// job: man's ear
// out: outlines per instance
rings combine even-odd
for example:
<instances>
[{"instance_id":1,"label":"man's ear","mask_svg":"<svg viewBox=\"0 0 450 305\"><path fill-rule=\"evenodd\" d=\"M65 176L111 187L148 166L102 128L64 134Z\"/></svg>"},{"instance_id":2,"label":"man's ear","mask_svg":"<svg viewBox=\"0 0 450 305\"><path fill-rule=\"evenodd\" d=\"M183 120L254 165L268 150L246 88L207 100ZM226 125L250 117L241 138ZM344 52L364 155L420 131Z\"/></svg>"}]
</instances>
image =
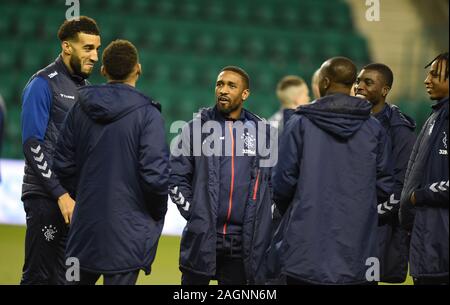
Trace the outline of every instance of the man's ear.
<instances>
[{"instance_id":1,"label":"man's ear","mask_svg":"<svg viewBox=\"0 0 450 305\"><path fill-rule=\"evenodd\" d=\"M388 86L384 86L382 89L382 96L385 97L387 96L391 88Z\"/></svg>"},{"instance_id":2,"label":"man's ear","mask_svg":"<svg viewBox=\"0 0 450 305\"><path fill-rule=\"evenodd\" d=\"M244 101L249 97L250 93L250 89L245 89L242 93L242 100Z\"/></svg>"},{"instance_id":3,"label":"man's ear","mask_svg":"<svg viewBox=\"0 0 450 305\"><path fill-rule=\"evenodd\" d=\"M103 77L107 77L106 69L105 69L104 65L102 65L100 70L101 74Z\"/></svg>"},{"instance_id":4,"label":"man's ear","mask_svg":"<svg viewBox=\"0 0 450 305\"><path fill-rule=\"evenodd\" d=\"M329 78L330 77L325 76L324 78L323 76L322 82L322 86L324 89L328 89L330 86L331 82Z\"/></svg>"},{"instance_id":5,"label":"man's ear","mask_svg":"<svg viewBox=\"0 0 450 305\"><path fill-rule=\"evenodd\" d=\"M140 76L142 75L142 67L140 63L137 63L137 75Z\"/></svg>"},{"instance_id":6,"label":"man's ear","mask_svg":"<svg viewBox=\"0 0 450 305\"><path fill-rule=\"evenodd\" d=\"M62 50L64 54L65 55L66 55L70 56L72 53L72 47L68 41L63 41L61 44Z\"/></svg>"}]
</instances>

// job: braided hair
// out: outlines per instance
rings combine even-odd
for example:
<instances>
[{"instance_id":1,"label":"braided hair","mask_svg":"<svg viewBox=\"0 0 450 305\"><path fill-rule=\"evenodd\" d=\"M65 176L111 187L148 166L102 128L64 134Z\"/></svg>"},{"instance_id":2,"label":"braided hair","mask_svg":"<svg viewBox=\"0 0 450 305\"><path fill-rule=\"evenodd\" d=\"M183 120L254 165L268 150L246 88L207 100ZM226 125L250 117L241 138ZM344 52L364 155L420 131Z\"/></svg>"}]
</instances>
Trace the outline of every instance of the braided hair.
<instances>
[{"instance_id":1,"label":"braided hair","mask_svg":"<svg viewBox=\"0 0 450 305\"><path fill-rule=\"evenodd\" d=\"M443 67L444 62L445 64L445 76L444 81L446 81L449 77L449 53L447 52L439 54L436 58L435 58L428 64L425 67L425 69L431 66L434 61L437 61L437 71L439 75L439 81L441 81L441 74Z\"/></svg>"}]
</instances>

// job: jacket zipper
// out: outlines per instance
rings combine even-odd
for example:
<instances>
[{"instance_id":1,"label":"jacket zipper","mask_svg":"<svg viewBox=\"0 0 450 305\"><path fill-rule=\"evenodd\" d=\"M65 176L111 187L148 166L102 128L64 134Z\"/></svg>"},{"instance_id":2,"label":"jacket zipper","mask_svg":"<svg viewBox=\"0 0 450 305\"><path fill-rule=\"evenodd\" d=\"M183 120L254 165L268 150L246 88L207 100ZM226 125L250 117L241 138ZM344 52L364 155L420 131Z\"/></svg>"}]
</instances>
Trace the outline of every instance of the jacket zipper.
<instances>
[{"instance_id":1,"label":"jacket zipper","mask_svg":"<svg viewBox=\"0 0 450 305\"><path fill-rule=\"evenodd\" d=\"M251 199L256 200L257 196L257 193L259 185L259 180L260 170L258 169L256 180L253 191L253 198Z\"/></svg>"},{"instance_id":2,"label":"jacket zipper","mask_svg":"<svg viewBox=\"0 0 450 305\"><path fill-rule=\"evenodd\" d=\"M227 232L227 225L230 219L231 215L233 191L234 187L234 144L235 146L234 140L232 127L232 123L230 121L228 126L231 137L231 146L232 144L231 151L231 178L230 189L229 200L229 204L226 222L225 223L223 227L223 234L225 235Z\"/></svg>"}]
</instances>

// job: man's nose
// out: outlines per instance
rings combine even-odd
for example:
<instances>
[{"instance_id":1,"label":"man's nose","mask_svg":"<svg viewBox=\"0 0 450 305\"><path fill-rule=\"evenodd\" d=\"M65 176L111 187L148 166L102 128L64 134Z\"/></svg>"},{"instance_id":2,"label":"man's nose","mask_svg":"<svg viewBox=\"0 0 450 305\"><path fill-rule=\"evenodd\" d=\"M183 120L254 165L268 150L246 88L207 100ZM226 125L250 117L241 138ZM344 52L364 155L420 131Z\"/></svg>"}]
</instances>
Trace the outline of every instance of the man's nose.
<instances>
[{"instance_id":1,"label":"man's nose","mask_svg":"<svg viewBox=\"0 0 450 305\"><path fill-rule=\"evenodd\" d=\"M99 51L95 50L91 53L90 60L91 60L95 62L98 62L98 52Z\"/></svg>"}]
</instances>

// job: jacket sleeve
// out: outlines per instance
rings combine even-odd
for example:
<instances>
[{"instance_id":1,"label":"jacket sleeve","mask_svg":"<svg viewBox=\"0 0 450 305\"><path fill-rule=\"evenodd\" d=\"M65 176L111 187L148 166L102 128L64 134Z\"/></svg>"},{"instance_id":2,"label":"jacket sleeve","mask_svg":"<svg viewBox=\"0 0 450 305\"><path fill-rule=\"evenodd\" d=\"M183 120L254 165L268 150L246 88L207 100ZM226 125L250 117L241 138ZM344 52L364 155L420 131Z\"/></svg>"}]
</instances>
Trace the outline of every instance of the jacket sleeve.
<instances>
[{"instance_id":1,"label":"jacket sleeve","mask_svg":"<svg viewBox=\"0 0 450 305\"><path fill-rule=\"evenodd\" d=\"M61 185L52 168L50 168L52 157L44 147L44 139L49 119L52 100L51 93L46 80L40 77L36 77L30 82L24 90L22 98L22 108L21 119L23 152L28 164L34 172L43 186L52 197L57 199L67 191Z\"/></svg>"},{"instance_id":2,"label":"jacket sleeve","mask_svg":"<svg viewBox=\"0 0 450 305\"><path fill-rule=\"evenodd\" d=\"M380 129L378 148L377 163L377 176L376 186L377 194L377 201L378 203L386 201L392 193L394 182L392 165L393 165L391 157L391 142L385 133L384 129Z\"/></svg>"},{"instance_id":3,"label":"jacket sleeve","mask_svg":"<svg viewBox=\"0 0 450 305\"><path fill-rule=\"evenodd\" d=\"M63 187L67 189L72 197L75 198L76 194L77 176L77 169L75 157L76 146L74 136L74 113L76 106L74 106L69 112L64 122L62 130L59 137L55 152L53 164L54 169Z\"/></svg>"},{"instance_id":4,"label":"jacket sleeve","mask_svg":"<svg viewBox=\"0 0 450 305\"><path fill-rule=\"evenodd\" d=\"M171 155L170 159L171 171L169 181L169 194L173 203L175 203L182 216L187 220L190 218L190 208L193 197L192 183L193 179L195 164L195 160L193 155L192 142L191 124L186 124L182 130L181 134L174 140L175 145L171 149Z\"/></svg>"},{"instance_id":5,"label":"jacket sleeve","mask_svg":"<svg viewBox=\"0 0 450 305\"><path fill-rule=\"evenodd\" d=\"M158 111L150 111L147 113L148 117L141 133L139 149L139 169L141 180L141 185L144 191L148 210L153 219L157 221L163 219L167 211L168 189L169 167L169 151L165 136L164 120Z\"/></svg>"},{"instance_id":6,"label":"jacket sleeve","mask_svg":"<svg viewBox=\"0 0 450 305\"><path fill-rule=\"evenodd\" d=\"M415 191L416 206L427 206L434 207L449 208L449 180L438 181L428 184L424 187L416 190Z\"/></svg>"},{"instance_id":7,"label":"jacket sleeve","mask_svg":"<svg viewBox=\"0 0 450 305\"><path fill-rule=\"evenodd\" d=\"M394 184L393 191L388 200L382 203L378 204L378 212L380 225L387 223L398 224L398 214L400 203L400 199L408 163L416 138L414 131L412 129L405 126L399 126L391 130L392 136L392 152L391 156L393 165L393 170Z\"/></svg>"},{"instance_id":8,"label":"jacket sleeve","mask_svg":"<svg viewBox=\"0 0 450 305\"><path fill-rule=\"evenodd\" d=\"M303 144L300 131L301 121L300 119L290 119L287 124L281 137L280 146L280 150L277 164L273 170L273 177L272 181L273 189L273 197L276 206L282 215L286 212L294 196L299 176L299 170Z\"/></svg>"}]
</instances>

